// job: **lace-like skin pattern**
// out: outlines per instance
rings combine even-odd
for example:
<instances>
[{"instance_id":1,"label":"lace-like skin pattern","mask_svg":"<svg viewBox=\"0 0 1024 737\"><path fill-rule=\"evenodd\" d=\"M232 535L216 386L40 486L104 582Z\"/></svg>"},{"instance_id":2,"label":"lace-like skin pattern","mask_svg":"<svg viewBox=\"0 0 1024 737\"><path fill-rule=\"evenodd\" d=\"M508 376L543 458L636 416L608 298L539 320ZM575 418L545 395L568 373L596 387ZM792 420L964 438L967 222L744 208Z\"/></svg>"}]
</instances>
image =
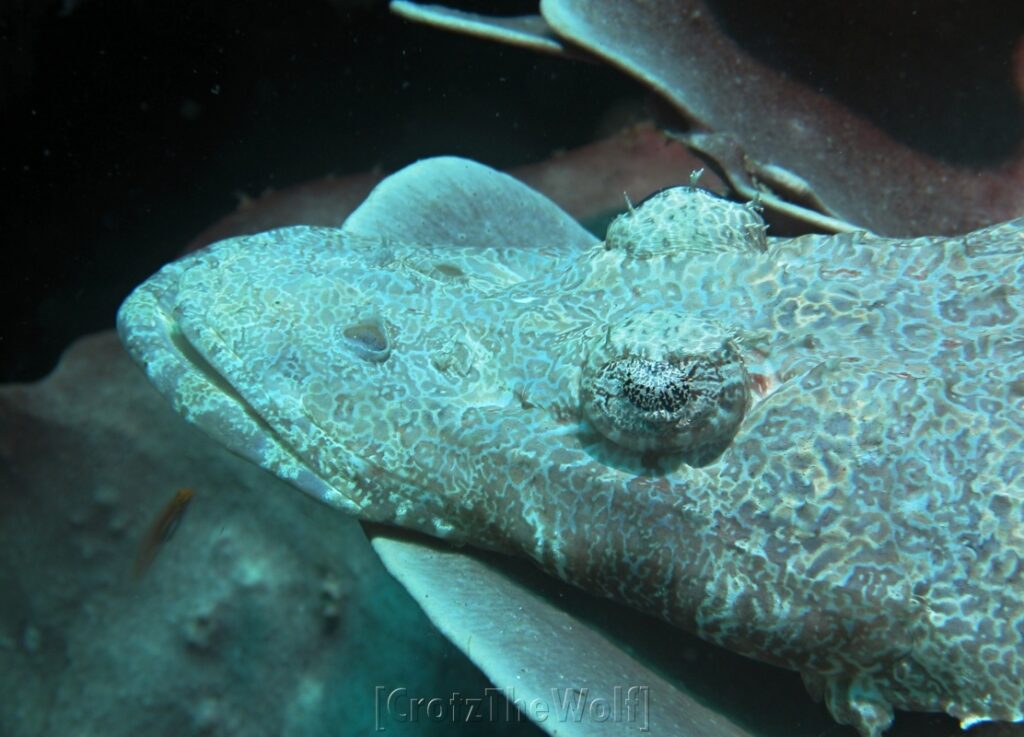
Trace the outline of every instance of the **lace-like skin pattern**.
<instances>
[{"instance_id":1,"label":"lace-like skin pattern","mask_svg":"<svg viewBox=\"0 0 1024 737\"><path fill-rule=\"evenodd\" d=\"M248 457L329 504L359 516L531 557L556 576L664 618L731 649L797 670L840 720L873 737L890 725L893 707L948 712L968 724L984 719L1021 720L1024 706L1024 456L1021 451L1024 401L1024 220L957 237L899 241L858 234L768 240L756 212L691 188L663 191L613 223L606 241L587 250L408 245L326 229L292 228L224 241L167 267L138 289L121 309L118 327L130 351L181 413Z\"/></svg>"}]
</instances>

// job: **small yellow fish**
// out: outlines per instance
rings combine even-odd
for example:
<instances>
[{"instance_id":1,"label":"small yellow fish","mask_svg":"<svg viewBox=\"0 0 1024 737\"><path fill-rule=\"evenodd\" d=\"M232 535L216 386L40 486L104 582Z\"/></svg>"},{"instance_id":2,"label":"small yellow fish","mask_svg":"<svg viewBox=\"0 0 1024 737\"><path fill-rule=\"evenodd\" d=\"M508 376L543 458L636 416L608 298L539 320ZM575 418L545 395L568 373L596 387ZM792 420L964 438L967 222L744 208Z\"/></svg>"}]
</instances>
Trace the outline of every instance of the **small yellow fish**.
<instances>
[{"instance_id":1,"label":"small yellow fish","mask_svg":"<svg viewBox=\"0 0 1024 737\"><path fill-rule=\"evenodd\" d=\"M134 574L136 581L144 575L165 543L172 537L178 528L186 510L194 495L194 491L189 488L182 488L177 491L171 500L155 519L143 541L136 559L134 569Z\"/></svg>"}]
</instances>

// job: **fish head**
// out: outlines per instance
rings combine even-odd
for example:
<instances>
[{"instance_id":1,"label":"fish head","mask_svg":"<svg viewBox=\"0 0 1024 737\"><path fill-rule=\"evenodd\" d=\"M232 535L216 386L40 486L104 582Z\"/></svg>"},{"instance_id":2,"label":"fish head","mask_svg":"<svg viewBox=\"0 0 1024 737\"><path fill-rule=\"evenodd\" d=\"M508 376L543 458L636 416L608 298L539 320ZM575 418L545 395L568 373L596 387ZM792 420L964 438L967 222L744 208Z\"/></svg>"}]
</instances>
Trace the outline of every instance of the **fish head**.
<instances>
[{"instance_id":1,"label":"fish head","mask_svg":"<svg viewBox=\"0 0 1024 737\"><path fill-rule=\"evenodd\" d=\"M543 220L533 204L519 208L520 229L460 240L460 221L445 236L417 242L357 214L341 229L295 227L223 241L164 268L134 292L119 312L119 330L129 351L178 411L236 451L325 503L359 517L529 557L562 579L653 613L734 650L799 670L828 701L836 717L874 735L891 721L893 707L946 711L965 721L1024 718L1022 556L1021 420L1020 221L957 238L881 239L862 233L769 240L753 207L720 201L691 188L674 188L622 215L602 243L581 235L570 248L528 223Z\"/></svg>"}]
</instances>

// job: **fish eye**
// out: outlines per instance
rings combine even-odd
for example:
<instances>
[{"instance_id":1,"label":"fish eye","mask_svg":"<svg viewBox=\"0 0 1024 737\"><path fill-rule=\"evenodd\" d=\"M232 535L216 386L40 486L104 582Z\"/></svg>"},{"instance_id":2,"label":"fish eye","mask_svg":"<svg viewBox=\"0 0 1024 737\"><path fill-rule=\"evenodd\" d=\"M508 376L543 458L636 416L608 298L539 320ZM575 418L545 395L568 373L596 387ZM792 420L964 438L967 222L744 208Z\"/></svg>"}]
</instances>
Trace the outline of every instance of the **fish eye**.
<instances>
[{"instance_id":1,"label":"fish eye","mask_svg":"<svg viewBox=\"0 0 1024 737\"><path fill-rule=\"evenodd\" d=\"M734 339L724 328L710 321L659 311L635 316L609 327L588 354L581 377L580 400L584 416L603 437L621 447L638 452L675 453L684 454L693 465L703 465L720 455L732 440L750 403L750 379Z\"/></svg>"}]
</instances>

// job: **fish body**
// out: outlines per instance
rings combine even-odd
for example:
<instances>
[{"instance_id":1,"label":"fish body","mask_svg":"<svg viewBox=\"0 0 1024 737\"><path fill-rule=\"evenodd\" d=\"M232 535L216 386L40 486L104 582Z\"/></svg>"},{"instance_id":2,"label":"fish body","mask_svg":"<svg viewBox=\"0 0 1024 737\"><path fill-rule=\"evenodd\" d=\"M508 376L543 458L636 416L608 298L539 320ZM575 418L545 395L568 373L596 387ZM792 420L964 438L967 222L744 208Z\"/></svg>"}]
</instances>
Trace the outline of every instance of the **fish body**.
<instances>
[{"instance_id":1,"label":"fish body","mask_svg":"<svg viewBox=\"0 0 1024 737\"><path fill-rule=\"evenodd\" d=\"M120 309L119 328L127 348L181 413L233 448L314 496L358 517L530 557L555 576L668 620L735 651L797 670L840 720L873 737L889 726L895 708L948 712L965 722L1024 719L1024 456L1021 452L1024 402L1024 220L952 238L882 239L865 233L769 239L755 211L686 187L660 193L614 222L605 241L545 237L539 205L508 196L525 242L487 230L460 243L465 222L454 222L448 242L365 232L373 218L355 214L341 230L297 227L223 241L166 267L139 288ZM385 193L367 209L404 202Z\"/></svg>"},{"instance_id":2,"label":"fish body","mask_svg":"<svg viewBox=\"0 0 1024 737\"><path fill-rule=\"evenodd\" d=\"M165 544L173 537L180 525L186 511L194 496L194 490L187 488L183 488L178 490L151 524L140 546L138 555L135 562L134 571L135 578L139 579L146 573Z\"/></svg>"}]
</instances>

